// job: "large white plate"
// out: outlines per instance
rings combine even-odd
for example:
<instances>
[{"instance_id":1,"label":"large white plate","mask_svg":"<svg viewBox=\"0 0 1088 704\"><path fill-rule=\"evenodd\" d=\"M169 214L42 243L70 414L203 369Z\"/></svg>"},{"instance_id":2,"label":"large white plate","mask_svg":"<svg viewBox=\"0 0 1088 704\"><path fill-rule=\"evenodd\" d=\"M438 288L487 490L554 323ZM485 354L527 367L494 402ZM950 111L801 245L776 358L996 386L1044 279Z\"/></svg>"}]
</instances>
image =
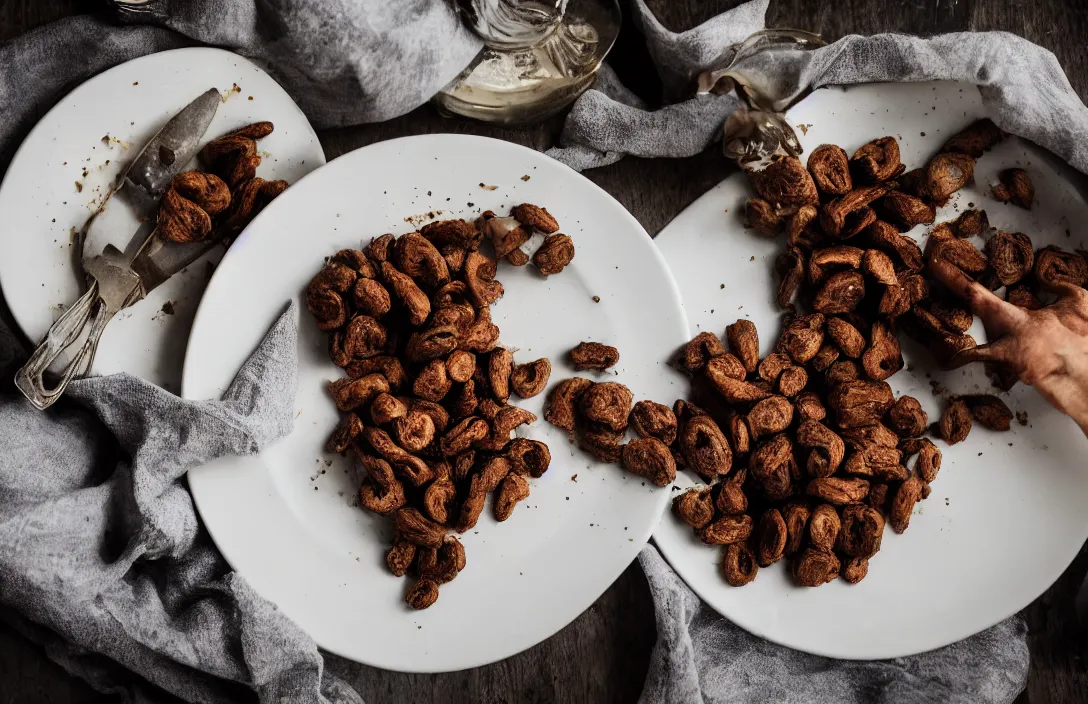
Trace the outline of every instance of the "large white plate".
<instances>
[{"instance_id":1,"label":"large white plate","mask_svg":"<svg viewBox=\"0 0 1088 704\"><path fill-rule=\"evenodd\" d=\"M272 120L276 131L259 143L265 157L257 172L262 178L295 181L326 162L319 141L302 112L271 77L247 59L220 49L186 48L149 55L120 65L91 78L64 98L34 127L14 156L0 190L0 287L17 323L32 342L40 340L63 309L75 301L84 290L78 250L70 233L80 230L118 176L142 146L177 111L210 86L218 87L226 96L206 134L208 140L256 120ZM147 298L121 313L105 329L91 370L98 375L126 371L177 392L186 340L199 299L222 250L216 249L153 291ZM173 315L162 311L167 301L172 302Z\"/></svg>"},{"instance_id":2,"label":"large white plate","mask_svg":"<svg viewBox=\"0 0 1088 704\"><path fill-rule=\"evenodd\" d=\"M327 256L342 247L358 247L379 234L408 232L430 217L470 217L488 208L502 213L521 201L546 205L576 242L576 258L563 273L545 280L528 267L499 266L506 296L493 309L502 340L521 362L545 356L553 361L552 384L573 374L563 354L582 339L606 341L619 347L622 361L608 377L630 385L636 398L673 399L682 385L662 364L688 334L677 289L658 251L637 221L601 189L570 169L534 151L501 141L457 135L430 135L379 143L340 157L292 187L259 216L226 255L205 293L190 337L183 378L183 396L194 399L218 396L289 299L298 299L301 309L298 412L293 433L254 460L226 459L189 472L190 486L206 525L229 563L261 593L309 632L322 647L360 662L400 671L446 671L481 665L512 655L548 637L580 614L614 581L648 539L670 495L615 466L594 463L568 443L566 435L540 420L524 433L549 443L554 461L544 477L533 481L531 497L501 526L487 509L477 528L463 536L468 567L442 590L438 602L426 611L411 612L402 601L408 581L389 575L382 559L389 540L389 524L354 505L359 480L349 460L321 453L338 416L324 386L342 373L328 360L325 337L302 306L301 292ZM519 403L540 416L545 395Z\"/></svg>"},{"instance_id":3,"label":"large white plate","mask_svg":"<svg viewBox=\"0 0 1088 704\"><path fill-rule=\"evenodd\" d=\"M753 583L740 589L727 586L718 572L720 551L703 546L673 516L666 516L655 533L656 544L685 581L715 609L751 632L796 649L839 658L868 659L897 657L936 648L977 633L1029 604L1061 574L1088 537L1088 474L1084 465L1088 442L1073 422L1050 408L1032 389L1019 386L1004 398L1012 409L1029 413L1030 425L999 434L975 426L967 441L951 448L940 442L945 461L930 498L918 505L908 531L898 536L889 529L865 580L854 587L841 580L814 590L792 587L782 564L761 571ZM773 260L783 242L764 239L743 227L743 202L752 193L743 175L732 175L677 217L656 240L680 286L693 333L705 329L722 335L725 325L742 316L754 320L762 336L763 354L768 352L779 332L778 313L773 302ZM823 142L839 143L849 153L867 141L886 134L898 137L904 162L911 168L929 158L947 138L983 113L978 91L972 86L927 83L912 85L874 85L818 90L790 111L806 154ZM1066 248L1083 247L1088 208L1073 184L1082 179L1047 154L1016 139L1010 139L979 160L974 183L938 214L938 221L950 219L971 202L987 210L992 226L1030 234L1036 247L1054 243ZM941 408L929 384L934 380L955 393L992 392L992 386L978 367L946 373L935 371L924 353L907 348L907 369L890 379L895 392L916 395L933 420ZM1028 169L1036 186L1036 206L1029 212L996 202L986 194L999 169L1015 165ZM921 241L926 228L920 227L910 234ZM978 323L971 334L986 339Z\"/></svg>"}]
</instances>

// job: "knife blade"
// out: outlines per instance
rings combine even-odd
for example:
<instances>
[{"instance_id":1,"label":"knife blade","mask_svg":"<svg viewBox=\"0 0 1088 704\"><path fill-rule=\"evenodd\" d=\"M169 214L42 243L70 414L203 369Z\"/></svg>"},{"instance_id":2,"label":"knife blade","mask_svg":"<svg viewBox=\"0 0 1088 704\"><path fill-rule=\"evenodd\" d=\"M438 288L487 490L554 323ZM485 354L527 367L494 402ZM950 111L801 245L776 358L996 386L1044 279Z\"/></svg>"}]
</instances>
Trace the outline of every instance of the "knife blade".
<instances>
[{"instance_id":1,"label":"knife blade","mask_svg":"<svg viewBox=\"0 0 1088 704\"><path fill-rule=\"evenodd\" d=\"M201 141L221 102L221 96L217 88L210 88L187 105L167 122L145 145L120 177L103 205L89 221L82 238L82 259L85 268L91 258L103 255L110 247L111 259L129 261L146 240L153 227L159 201L170 183L198 153Z\"/></svg>"}]
</instances>

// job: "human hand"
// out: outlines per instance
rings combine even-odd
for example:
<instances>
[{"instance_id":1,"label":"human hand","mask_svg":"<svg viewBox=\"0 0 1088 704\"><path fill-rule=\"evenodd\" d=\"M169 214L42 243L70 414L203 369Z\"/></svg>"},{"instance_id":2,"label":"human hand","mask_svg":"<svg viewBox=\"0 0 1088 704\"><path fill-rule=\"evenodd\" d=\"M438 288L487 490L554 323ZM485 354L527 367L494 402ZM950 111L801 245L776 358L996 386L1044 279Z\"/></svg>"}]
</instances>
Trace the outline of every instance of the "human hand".
<instances>
[{"instance_id":1,"label":"human hand","mask_svg":"<svg viewBox=\"0 0 1088 704\"><path fill-rule=\"evenodd\" d=\"M1023 383L1033 386L1054 407L1073 418L1088 435L1088 290L1068 284L1059 285L1059 300L1037 311L1025 310L1003 300L944 260L932 259L929 266L931 274L957 296L966 302L983 323L989 342L960 352L953 357L952 364L957 367L975 361L996 362L1008 366Z\"/></svg>"}]
</instances>

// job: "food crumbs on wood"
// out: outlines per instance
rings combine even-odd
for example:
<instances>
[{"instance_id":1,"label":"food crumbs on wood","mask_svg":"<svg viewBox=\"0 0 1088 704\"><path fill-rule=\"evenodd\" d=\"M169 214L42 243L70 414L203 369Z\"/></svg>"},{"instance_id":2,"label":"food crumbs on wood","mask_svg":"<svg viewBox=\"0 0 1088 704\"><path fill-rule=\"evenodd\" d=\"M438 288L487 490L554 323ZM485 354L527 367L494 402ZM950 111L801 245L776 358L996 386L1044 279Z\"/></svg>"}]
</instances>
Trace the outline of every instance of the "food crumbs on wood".
<instances>
[{"instance_id":1,"label":"food crumbs on wood","mask_svg":"<svg viewBox=\"0 0 1088 704\"><path fill-rule=\"evenodd\" d=\"M528 181L530 180L530 176L526 174L527 175L523 175L521 178L522 181Z\"/></svg>"}]
</instances>

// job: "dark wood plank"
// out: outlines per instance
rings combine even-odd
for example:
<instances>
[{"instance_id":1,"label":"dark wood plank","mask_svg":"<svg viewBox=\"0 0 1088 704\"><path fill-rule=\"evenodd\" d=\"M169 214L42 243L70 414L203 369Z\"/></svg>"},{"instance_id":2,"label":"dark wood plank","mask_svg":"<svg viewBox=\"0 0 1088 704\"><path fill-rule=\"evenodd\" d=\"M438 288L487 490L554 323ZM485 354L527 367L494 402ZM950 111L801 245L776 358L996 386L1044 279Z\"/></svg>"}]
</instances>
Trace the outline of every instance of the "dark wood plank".
<instances>
[{"instance_id":1,"label":"dark wood plank","mask_svg":"<svg viewBox=\"0 0 1088 704\"><path fill-rule=\"evenodd\" d=\"M494 665L462 672L431 676L394 673L331 658L329 666L352 682L368 701L471 702L635 702L641 689L655 635L651 602L645 580L637 565L632 565L589 610L546 642ZM927 35L947 31L1004 29L1026 37L1054 51L1082 98L1088 95L1088 57L1080 40L1088 34L1088 5L1078 0L920 0L892 3L883 0L774 0L768 14L768 26L798 27L822 33L829 41L850 33L905 32ZM1016 701L1020 704L1070 704L1083 701L1088 687L1086 640L1077 626L1070 599L1088 571L1088 554L1084 552L1052 589L1027 610L1033 659L1028 691ZM608 167L588 172L587 176L611 193L654 235L687 205L719 181L730 169L714 148L693 158L670 160L627 159ZM559 118L525 128L498 128L440 116L428 105L387 123L324 132L320 138L329 158L374 142L411 134L438 132L481 134L543 149L555 143L562 124ZM0 701L77 702L116 701L97 694L50 662L41 650L11 632L0 630ZM69 14L92 10L94 0L6 0L0 3L0 41ZM627 11L624 32L610 59L622 79L652 105L660 100L661 88ZM647 0L665 26L680 32L738 4L741 0Z\"/></svg>"}]
</instances>

